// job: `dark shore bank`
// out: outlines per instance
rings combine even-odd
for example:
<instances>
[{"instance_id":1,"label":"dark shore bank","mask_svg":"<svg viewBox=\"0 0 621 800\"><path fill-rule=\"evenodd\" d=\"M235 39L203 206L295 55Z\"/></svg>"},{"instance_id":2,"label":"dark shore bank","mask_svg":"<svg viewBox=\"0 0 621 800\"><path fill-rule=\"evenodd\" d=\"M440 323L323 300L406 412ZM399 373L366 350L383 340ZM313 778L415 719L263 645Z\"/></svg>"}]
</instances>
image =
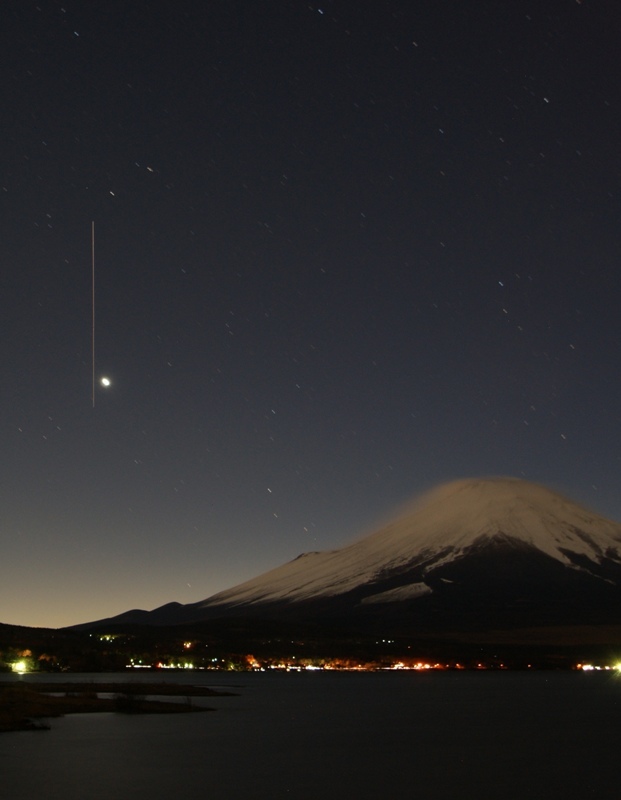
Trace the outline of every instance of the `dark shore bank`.
<instances>
[{"instance_id":1,"label":"dark shore bank","mask_svg":"<svg viewBox=\"0 0 621 800\"><path fill-rule=\"evenodd\" d=\"M23 730L45 730L49 728L46 719L72 713L112 712L138 714L187 713L213 710L201 705L193 705L192 697L220 696L231 693L218 692L207 687L169 684L165 683L44 683L30 684L21 682L0 684L0 732ZM184 698L184 702L159 700L150 698L157 696Z\"/></svg>"}]
</instances>

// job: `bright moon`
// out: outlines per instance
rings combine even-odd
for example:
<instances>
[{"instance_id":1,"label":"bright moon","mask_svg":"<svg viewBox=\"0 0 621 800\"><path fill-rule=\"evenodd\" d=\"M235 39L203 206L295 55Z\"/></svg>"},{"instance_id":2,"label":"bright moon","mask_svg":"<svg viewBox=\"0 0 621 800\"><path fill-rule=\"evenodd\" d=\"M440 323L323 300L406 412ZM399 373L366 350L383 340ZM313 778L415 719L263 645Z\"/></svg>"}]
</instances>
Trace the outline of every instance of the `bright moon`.
<instances>
[{"instance_id":1,"label":"bright moon","mask_svg":"<svg viewBox=\"0 0 621 800\"><path fill-rule=\"evenodd\" d=\"M106 377L101 377L100 382L101 386L106 387L110 387L111 383L110 379Z\"/></svg>"}]
</instances>

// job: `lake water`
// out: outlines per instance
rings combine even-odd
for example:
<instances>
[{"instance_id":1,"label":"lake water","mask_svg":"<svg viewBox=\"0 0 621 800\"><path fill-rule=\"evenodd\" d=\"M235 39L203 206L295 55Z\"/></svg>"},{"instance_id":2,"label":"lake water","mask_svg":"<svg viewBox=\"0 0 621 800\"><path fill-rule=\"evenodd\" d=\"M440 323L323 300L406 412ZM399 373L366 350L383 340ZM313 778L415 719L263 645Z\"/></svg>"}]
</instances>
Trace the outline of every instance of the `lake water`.
<instances>
[{"instance_id":1,"label":"lake water","mask_svg":"<svg viewBox=\"0 0 621 800\"><path fill-rule=\"evenodd\" d=\"M173 682L201 683L240 693L235 697L193 699L218 710L214 713L179 715L129 716L113 714L71 715L53 721L50 731L0 734L0 797L15 800L94 800L182 798L186 800L279 800L286 797L301 800L422 798L429 800L570 800L574 798L615 798L621 795L621 680L608 673L546 672L344 673L319 672L296 674L167 673L164 677ZM114 675L115 680L161 680L160 674ZM112 676L75 676L71 679L109 680Z\"/></svg>"}]
</instances>

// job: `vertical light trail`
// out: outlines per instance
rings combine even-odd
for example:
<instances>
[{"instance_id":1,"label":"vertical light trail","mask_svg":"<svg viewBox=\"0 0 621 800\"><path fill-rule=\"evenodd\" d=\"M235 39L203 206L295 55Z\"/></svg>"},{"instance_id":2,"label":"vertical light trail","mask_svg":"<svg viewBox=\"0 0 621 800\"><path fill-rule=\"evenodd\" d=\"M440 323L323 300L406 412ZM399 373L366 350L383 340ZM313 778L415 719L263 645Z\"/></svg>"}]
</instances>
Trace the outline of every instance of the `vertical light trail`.
<instances>
[{"instance_id":1,"label":"vertical light trail","mask_svg":"<svg viewBox=\"0 0 621 800\"><path fill-rule=\"evenodd\" d=\"M92 406L95 407L95 224L92 220L91 227L91 251L92 273Z\"/></svg>"}]
</instances>

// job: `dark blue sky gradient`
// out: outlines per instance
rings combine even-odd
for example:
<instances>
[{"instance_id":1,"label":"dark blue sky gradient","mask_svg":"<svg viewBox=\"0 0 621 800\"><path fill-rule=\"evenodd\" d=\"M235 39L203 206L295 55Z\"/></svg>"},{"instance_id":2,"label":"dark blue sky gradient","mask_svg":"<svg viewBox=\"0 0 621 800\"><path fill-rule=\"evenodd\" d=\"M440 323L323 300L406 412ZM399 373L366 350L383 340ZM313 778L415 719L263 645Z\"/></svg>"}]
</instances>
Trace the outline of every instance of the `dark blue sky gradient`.
<instances>
[{"instance_id":1,"label":"dark blue sky gradient","mask_svg":"<svg viewBox=\"0 0 621 800\"><path fill-rule=\"evenodd\" d=\"M382 2L282 0L207 2L58 3L9 0L3 8L3 155L0 180L2 425L0 622L57 627L176 600L194 602L310 550L337 547L372 529L413 495L445 479L502 473L544 482L613 518L621 519L619 262L621 101L617 59L621 11L612 0ZM113 381L91 404L91 220L96 224L96 373Z\"/></svg>"}]
</instances>

